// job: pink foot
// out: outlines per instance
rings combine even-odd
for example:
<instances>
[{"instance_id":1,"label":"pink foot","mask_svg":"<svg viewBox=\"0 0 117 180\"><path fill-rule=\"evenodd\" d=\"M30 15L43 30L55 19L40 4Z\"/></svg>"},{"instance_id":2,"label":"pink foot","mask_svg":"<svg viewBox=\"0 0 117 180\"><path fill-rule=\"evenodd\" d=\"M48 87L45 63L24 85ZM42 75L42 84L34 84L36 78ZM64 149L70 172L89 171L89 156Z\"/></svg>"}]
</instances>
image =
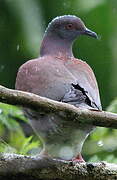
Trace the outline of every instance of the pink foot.
<instances>
[{"instance_id":1,"label":"pink foot","mask_svg":"<svg viewBox=\"0 0 117 180\"><path fill-rule=\"evenodd\" d=\"M79 162L77 163L81 163L85 162L84 159L83 159L81 154L80 154L71 160L75 163Z\"/></svg>"}]
</instances>

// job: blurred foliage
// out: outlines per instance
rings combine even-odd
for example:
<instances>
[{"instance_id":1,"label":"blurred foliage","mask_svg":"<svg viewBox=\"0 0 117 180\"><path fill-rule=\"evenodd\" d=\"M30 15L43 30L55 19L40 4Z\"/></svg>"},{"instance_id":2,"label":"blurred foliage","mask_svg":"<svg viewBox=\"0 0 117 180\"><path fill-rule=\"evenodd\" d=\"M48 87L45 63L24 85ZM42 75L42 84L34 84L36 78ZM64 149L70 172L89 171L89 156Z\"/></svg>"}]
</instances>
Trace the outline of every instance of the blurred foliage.
<instances>
[{"instance_id":1,"label":"blurred foliage","mask_svg":"<svg viewBox=\"0 0 117 180\"><path fill-rule=\"evenodd\" d=\"M13 130L19 128L19 125L15 119L17 118L18 118L26 122L27 120L24 116L21 110L19 110L19 108L15 106L7 105L9 104L0 103L0 120L1 124L6 126L9 130ZM13 118L14 116L15 118L14 120Z\"/></svg>"},{"instance_id":2,"label":"blurred foliage","mask_svg":"<svg viewBox=\"0 0 117 180\"><path fill-rule=\"evenodd\" d=\"M15 83L16 74L19 66L28 60L39 56L39 51L40 45L44 31L48 23L56 16L67 14L73 14L80 17L85 22L86 26L99 34L99 41L83 36L78 39L75 43L73 49L75 56L87 62L93 69L96 75L99 86L103 108L113 112L117 112L117 100L112 101L117 95L117 54L117 0L97 0L99 1L91 0L44 0L0 0L0 72L0 84L13 88ZM24 125L28 123L19 108L1 103L0 106L0 135L1 139L0 144L0 152L8 152L15 153L32 154L38 152L40 147L40 142L33 133L27 133ZM105 160L109 162L117 162L117 149L116 145L117 139L117 130L115 130L104 128L97 128L88 139L85 144L83 149L84 159L91 161L96 161Z\"/></svg>"},{"instance_id":3,"label":"blurred foliage","mask_svg":"<svg viewBox=\"0 0 117 180\"><path fill-rule=\"evenodd\" d=\"M107 108L106 110L110 112L117 113L117 98L113 100Z\"/></svg>"},{"instance_id":4,"label":"blurred foliage","mask_svg":"<svg viewBox=\"0 0 117 180\"><path fill-rule=\"evenodd\" d=\"M5 103L0 103L0 152L8 153L12 153L25 154L23 155L28 154L28 155L38 153L39 151L40 142L38 138L38 141L36 136L32 136L26 137L25 132L25 131L23 132L22 124L26 124L26 122L28 127L28 121L24 116L21 110L17 107L11 105L3 104Z\"/></svg>"},{"instance_id":5,"label":"blurred foliage","mask_svg":"<svg viewBox=\"0 0 117 180\"><path fill-rule=\"evenodd\" d=\"M90 162L105 161L113 163L117 163L117 143L116 145L117 139L117 131L116 129L106 128L102 128L98 127L90 136L86 142L83 149L84 151L84 155L85 155L87 160ZM117 113L117 99L114 99L107 108L106 110L110 112ZM90 147L92 148L89 148Z\"/></svg>"}]
</instances>

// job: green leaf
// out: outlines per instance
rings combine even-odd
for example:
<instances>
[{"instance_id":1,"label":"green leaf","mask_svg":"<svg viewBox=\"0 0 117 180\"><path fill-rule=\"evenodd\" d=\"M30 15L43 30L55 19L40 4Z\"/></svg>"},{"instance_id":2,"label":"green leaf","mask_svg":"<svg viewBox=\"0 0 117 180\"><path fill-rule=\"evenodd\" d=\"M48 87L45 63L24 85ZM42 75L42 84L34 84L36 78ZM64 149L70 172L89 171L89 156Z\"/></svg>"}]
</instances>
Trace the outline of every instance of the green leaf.
<instances>
[{"instance_id":1,"label":"green leaf","mask_svg":"<svg viewBox=\"0 0 117 180\"><path fill-rule=\"evenodd\" d=\"M0 124L2 124L10 130L18 129L19 127L19 122L18 124L17 119L19 119L23 121L28 122L26 118L24 117L23 113L20 108L19 108L15 106L10 105L2 103L0 103Z\"/></svg>"},{"instance_id":2,"label":"green leaf","mask_svg":"<svg viewBox=\"0 0 117 180\"><path fill-rule=\"evenodd\" d=\"M117 98L115 99L114 99L106 109L106 110L110 112L117 113Z\"/></svg>"},{"instance_id":3,"label":"green leaf","mask_svg":"<svg viewBox=\"0 0 117 180\"><path fill-rule=\"evenodd\" d=\"M35 140L33 136L27 137L26 138L22 131L17 131L19 132L11 132L10 135L9 141L8 139L10 145L16 149L18 154L25 154L23 155L28 154L30 154L30 151L32 151L32 149L38 148L40 147L40 143L39 138L37 141L37 139Z\"/></svg>"},{"instance_id":4,"label":"green leaf","mask_svg":"<svg viewBox=\"0 0 117 180\"><path fill-rule=\"evenodd\" d=\"M29 137L24 139L22 146L19 152L21 154L28 154L31 150L35 148L39 148L39 143L40 145L39 141L31 141L33 140L33 136L31 136Z\"/></svg>"},{"instance_id":5,"label":"green leaf","mask_svg":"<svg viewBox=\"0 0 117 180\"><path fill-rule=\"evenodd\" d=\"M99 162L100 160L100 158L96 155L92 156L88 161L89 162Z\"/></svg>"}]
</instances>

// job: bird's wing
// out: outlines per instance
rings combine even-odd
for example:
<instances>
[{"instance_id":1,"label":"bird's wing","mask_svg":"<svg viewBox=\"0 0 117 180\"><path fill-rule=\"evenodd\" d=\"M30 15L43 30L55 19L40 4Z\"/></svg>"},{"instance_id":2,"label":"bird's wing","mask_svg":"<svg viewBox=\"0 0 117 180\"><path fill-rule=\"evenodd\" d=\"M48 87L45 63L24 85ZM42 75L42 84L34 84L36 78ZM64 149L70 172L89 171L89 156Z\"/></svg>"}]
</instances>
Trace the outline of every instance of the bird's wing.
<instances>
[{"instance_id":1,"label":"bird's wing","mask_svg":"<svg viewBox=\"0 0 117 180\"><path fill-rule=\"evenodd\" d=\"M77 82L77 84L73 84L72 82L70 90L67 92L61 100L63 102L71 104L76 106L77 107L86 108L91 109L100 110L98 106L96 105L94 101L93 102L89 96L88 98L88 94L87 91L85 91L82 87L81 88Z\"/></svg>"},{"instance_id":2,"label":"bird's wing","mask_svg":"<svg viewBox=\"0 0 117 180\"><path fill-rule=\"evenodd\" d=\"M73 86L75 90L79 90L81 91L84 96L85 94L86 102L88 99L88 105L90 102L90 106L97 109L102 110L100 99L98 87L96 79L94 74L92 70L88 64L80 60L74 59L72 59L74 60L70 62L67 64L66 62L66 66L71 73L76 77L77 81L78 82L73 85ZM76 96L77 98L77 95Z\"/></svg>"}]
</instances>

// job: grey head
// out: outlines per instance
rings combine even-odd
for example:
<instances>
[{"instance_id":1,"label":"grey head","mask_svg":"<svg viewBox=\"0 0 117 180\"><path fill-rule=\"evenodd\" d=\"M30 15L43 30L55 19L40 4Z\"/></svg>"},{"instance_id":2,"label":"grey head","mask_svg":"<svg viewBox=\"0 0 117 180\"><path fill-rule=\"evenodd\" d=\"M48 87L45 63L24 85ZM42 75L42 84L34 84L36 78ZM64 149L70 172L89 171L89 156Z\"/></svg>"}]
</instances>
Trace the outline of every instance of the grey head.
<instances>
[{"instance_id":1,"label":"grey head","mask_svg":"<svg viewBox=\"0 0 117 180\"><path fill-rule=\"evenodd\" d=\"M44 39L43 39L41 48L40 53L42 56L46 51L46 54L48 50L50 53L52 48L56 49L53 47L53 43L57 50L62 51L60 48L62 47L64 50L65 46L67 50L70 49L70 45L71 46L73 41L81 35L87 35L92 37L97 38L97 34L94 32L88 29L80 18L76 16L72 15L63 15L65 16L60 16L53 19L49 24L45 32ZM63 44L63 48L62 46Z\"/></svg>"},{"instance_id":2,"label":"grey head","mask_svg":"<svg viewBox=\"0 0 117 180\"><path fill-rule=\"evenodd\" d=\"M66 39L73 40L79 36L80 35L86 35L91 36L95 38L97 38L97 34L96 33L92 31L87 28L86 27L81 19L76 16L72 15L63 15L65 16L61 16L57 17L50 22L46 30L46 33L50 33L54 34L60 38Z\"/></svg>"}]
</instances>

